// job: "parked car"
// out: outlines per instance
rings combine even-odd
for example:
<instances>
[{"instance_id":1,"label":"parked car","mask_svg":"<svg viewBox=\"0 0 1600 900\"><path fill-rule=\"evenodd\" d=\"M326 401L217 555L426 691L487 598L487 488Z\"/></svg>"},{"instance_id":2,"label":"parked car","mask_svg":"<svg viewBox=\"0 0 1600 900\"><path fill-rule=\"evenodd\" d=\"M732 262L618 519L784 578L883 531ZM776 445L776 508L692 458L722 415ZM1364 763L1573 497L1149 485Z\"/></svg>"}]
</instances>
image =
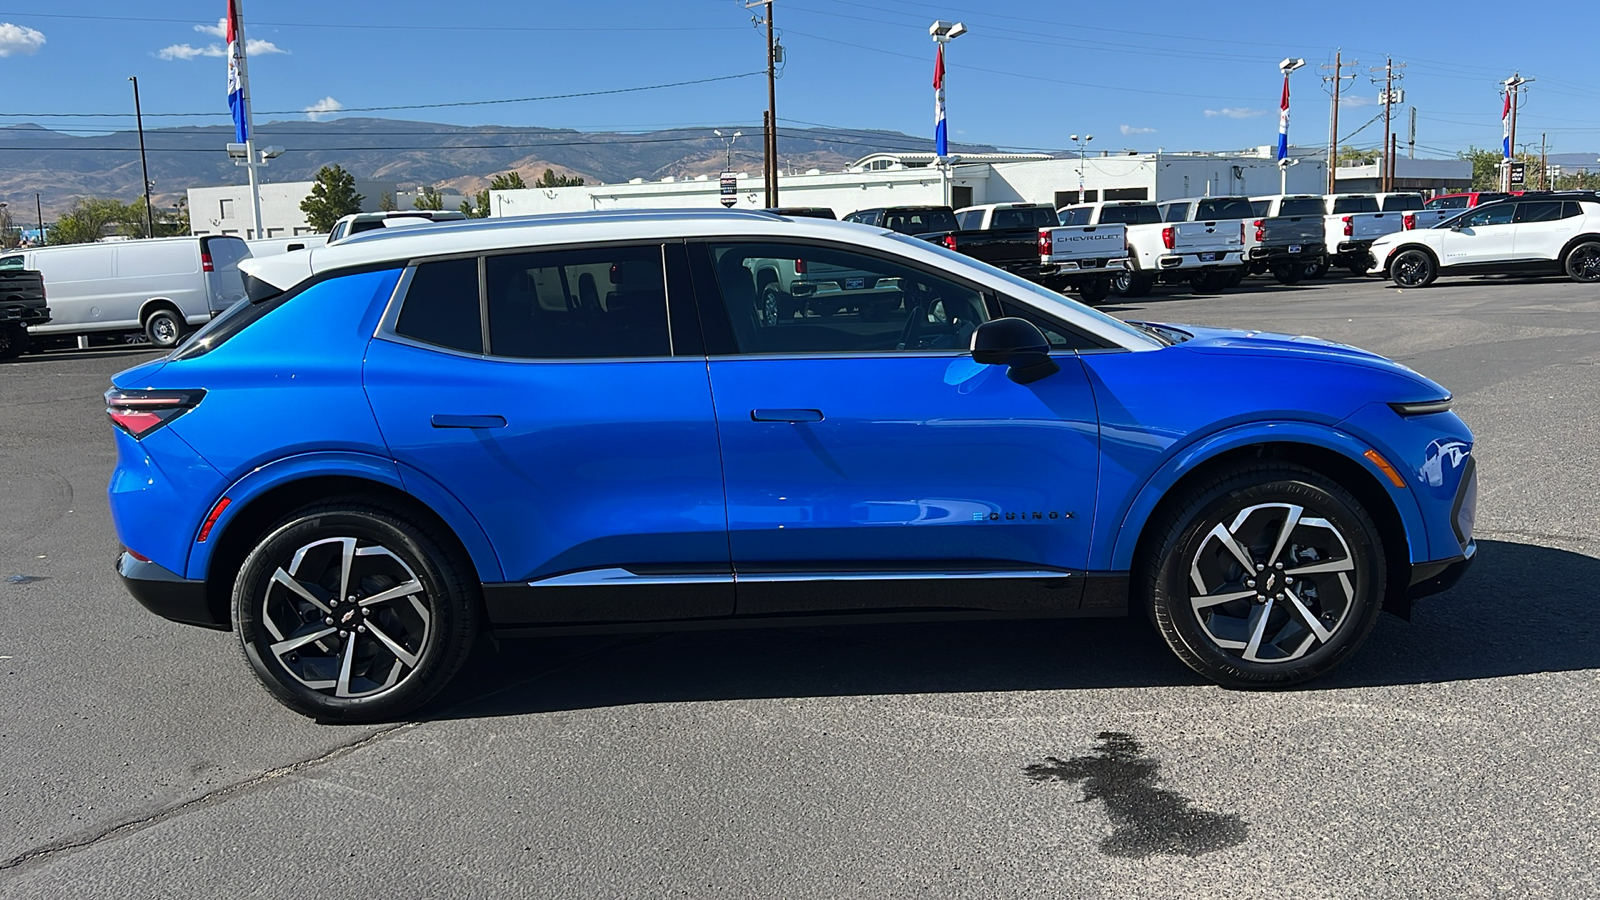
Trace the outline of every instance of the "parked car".
<instances>
[{"instance_id":1,"label":"parked car","mask_svg":"<svg viewBox=\"0 0 1600 900\"><path fill-rule=\"evenodd\" d=\"M766 211L788 217L799 217L833 219L837 218L833 209L824 207L781 207L779 208L772 208Z\"/></svg>"},{"instance_id":2,"label":"parked car","mask_svg":"<svg viewBox=\"0 0 1600 900\"><path fill-rule=\"evenodd\" d=\"M142 332L155 347L171 348L193 327L202 325L246 295L238 265L251 254L243 239L233 236L199 236L55 246L13 251L0 257L0 269L20 268L40 271L49 292L53 319L47 324L29 326L32 336L89 334L111 332Z\"/></svg>"},{"instance_id":3,"label":"parked car","mask_svg":"<svg viewBox=\"0 0 1600 900\"><path fill-rule=\"evenodd\" d=\"M1600 195L1593 192L1528 192L1521 195L1474 207L1435 227L1390 235L1372 244L1370 270L1391 279L1402 288L1425 287L1442 275L1501 274L1564 274L1578 282L1600 283Z\"/></svg>"},{"instance_id":4,"label":"parked car","mask_svg":"<svg viewBox=\"0 0 1600 900\"><path fill-rule=\"evenodd\" d=\"M1164 220L1170 222L1212 221L1216 222L1239 221L1242 226L1243 254L1246 264L1233 270L1230 286L1235 286L1250 272L1270 271L1279 282L1285 284L1298 283L1308 264L1312 264L1323 257L1322 222L1320 215L1313 220L1300 216L1257 216L1253 199L1246 197L1205 197L1168 201L1160 204Z\"/></svg>"},{"instance_id":5,"label":"parked car","mask_svg":"<svg viewBox=\"0 0 1600 900\"><path fill-rule=\"evenodd\" d=\"M1325 240L1331 265L1339 265L1354 275L1364 274L1367 270L1368 251L1373 241L1385 235L1403 230L1403 212L1383 212L1378 196L1374 194L1333 194L1325 196Z\"/></svg>"},{"instance_id":6,"label":"parked car","mask_svg":"<svg viewBox=\"0 0 1600 900\"><path fill-rule=\"evenodd\" d=\"M1458 211L1505 198L1512 195L1504 192L1462 192L1438 195L1425 201L1424 208L1429 209L1453 210Z\"/></svg>"},{"instance_id":7,"label":"parked car","mask_svg":"<svg viewBox=\"0 0 1600 900\"><path fill-rule=\"evenodd\" d=\"M1147 201L1105 201L1067 206L1058 212L1063 225L1124 224L1127 247L1127 267L1112 279L1113 290L1121 296L1136 297L1147 295L1156 283L1188 283L1197 291L1218 291L1235 282L1235 274L1243 264L1243 225L1239 222L1162 222L1162 209Z\"/></svg>"},{"instance_id":8,"label":"parked car","mask_svg":"<svg viewBox=\"0 0 1600 900\"><path fill-rule=\"evenodd\" d=\"M1250 198L1254 218L1249 226L1256 230L1255 243L1249 250L1252 273L1268 271L1292 280L1286 283L1324 277L1328 268L1327 246L1325 242L1324 201L1322 195L1271 195ZM1297 255L1299 260L1298 273L1274 269ZM1251 236L1247 227L1247 238Z\"/></svg>"},{"instance_id":9,"label":"parked car","mask_svg":"<svg viewBox=\"0 0 1600 900\"><path fill-rule=\"evenodd\" d=\"M283 253L303 250L326 243L326 235L315 234L287 237L280 237L253 239L247 239L246 243L250 250L251 257L256 258Z\"/></svg>"},{"instance_id":10,"label":"parked car","mask_svg":"<svg viewBox=\"0 0 1600 900\"><path fill-rule=\"evenodd\" d=\"M360 233L394 227L400 227L434 223L467 220L467 216L460 211L422 210L412 210L366 212L347 215L338 220L328 234L325 243L334 244Z\"/></svg>"},{"instance_id":11,"label":"parked car","mask_svg":"<svg viewBox=\"0 0 1600 900\"><path fill-rule=\"evenodd\" d=\"M1421 194L1413 192L1380 192L1375 195L1379 201L1381 211L1386 213L1393 212L1401 212L1402 230L1410 230L1418 228L1429 228L1456 215L1460 211L1440 208L1427 208Z\"/></svg>"},{"instance_id":12,"label":"parked car","mask_svg":"<svg viewBox=\"0 0 1600 900\"><path fill-rule=\"evenodd\" d=\"M1184 663L1218 682L1245 687L1296 684L1328 671L1357 650L1383 608L1405 613L1411 598L1450 586L1471 563L1476 489L1473 438L1439 385L1378 355L1310 338L1200 327L1128 324L929 242L827 221L718 210L563 215L417 229L248 263L256 292L171 355L116 375L106 400L118 455L108 499L122 545L117 571L137 601L171 620L236 631L249 669L285 705L328 721L400 717L432 697L460 667L481 627L504 635L1023 617L1149 615ZM902 315L876 323L853 315L763 323L750 260L793 255L899 282ZM590 307L576 293L585 275L600 283L617 278Z\"/></svg>"},{"instance_id":13,"label":"parked car","mask_svg":"<svg viewBox=\"0 0 1600 900\"><path fill-rule=\"evenodd\" d=\"M901 234L914 235L959 230L953 208L946 206L901 206L860 210L846 215L843 220L887 229Z\"/></svg>"},{"instance_id":14,"label":"parked car","mask_svg":"<svg viewBox=\"0 0 1600 900\"><path fill-rule=\"evenodd\" d=\"M919 238L940 243L948 249L970 256L1033 281L1053 286L1060 265L1043 260L1040 250L1041 230L1058 224L1055 210L1046 205L1022 203L999 203L964 208L955 212L956 229L918 234Z\"/></svg>"},{"instance_id":15,"label":"parked car","mask_svg":"<svg viewBox=\"0 0 1600 900\"><path fill-rule=\"evenodd\" d=\"M0 261L0 359L15 358L28 350L30 345L28 327L49 323L51 314L47 304L44 282L39 272L20 268L20 258L11 255Z\"/></svg>"}]
</instances>

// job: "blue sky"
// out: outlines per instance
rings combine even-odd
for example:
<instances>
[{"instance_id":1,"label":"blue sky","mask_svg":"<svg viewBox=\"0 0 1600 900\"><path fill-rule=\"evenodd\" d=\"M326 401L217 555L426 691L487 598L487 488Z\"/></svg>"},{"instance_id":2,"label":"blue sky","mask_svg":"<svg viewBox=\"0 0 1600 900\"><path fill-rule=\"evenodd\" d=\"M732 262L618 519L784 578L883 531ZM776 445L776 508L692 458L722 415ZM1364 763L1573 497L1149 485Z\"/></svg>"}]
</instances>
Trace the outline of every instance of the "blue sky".
<instances>
[{"instance_id":1,"label":"blue sky","mask_svg":"<svg viewBox=\"0 0 1600 900\"><path fill-rule=\"evenodd\" d=\"M1335 46L1361 62L1341 114L1342 136L1380 112L1368 70L1389 55L1407 64L1403 86L1419 115L1418 156L1446 156L1470 144L1495 148L1501 139L1496 84L1516 70L1533 77L1519 124L1519 143L1549 134L1553 152L1600 151L1600 81L1595 78L1593 29L1561 26L1588 6L1571 1L1541 8L1552 14L1546 34L1495 42L1498 11L1486 0L1425 0L1345 9L1314 4L1042 3L1001 0L778 0L776 19L787 55L778 97L781 124L877 128L932 134L932 46L926 27L935 18L964 21L970 32L949 46L948 113L954 139L1031 149L1066 149L1069 133L1094 133L1094 148L1230 149L1275 142L1280 58L1303 56L1308 65L1293 76L1292 143L1326 145L1329 105L1318 65L1332 62ZM258 43L250 67L257 120L307 118L306 110L447 103L618 89L737 75L763 68L763 39L740 0L609 0L583 3L392 0L337 4L304 0L249 0L244 7L248 36ZM0 76L6 86L3 123L26 121L13 113L127 113L132 105L126 76L139 75L148 125L226 124L225 67L214 32L224 0L147 2L0 0ZM457 123L629 130L716 124L758 125L765 102L764 78L748 77L660 90L515 104L345 113ZM28 118L70 131L126 126L130 119ZM1361 130L1352 143L1377 146L1382 123ZM216 119L162 118L161 113L211 111Z\"/></svg>"}]
</instances>

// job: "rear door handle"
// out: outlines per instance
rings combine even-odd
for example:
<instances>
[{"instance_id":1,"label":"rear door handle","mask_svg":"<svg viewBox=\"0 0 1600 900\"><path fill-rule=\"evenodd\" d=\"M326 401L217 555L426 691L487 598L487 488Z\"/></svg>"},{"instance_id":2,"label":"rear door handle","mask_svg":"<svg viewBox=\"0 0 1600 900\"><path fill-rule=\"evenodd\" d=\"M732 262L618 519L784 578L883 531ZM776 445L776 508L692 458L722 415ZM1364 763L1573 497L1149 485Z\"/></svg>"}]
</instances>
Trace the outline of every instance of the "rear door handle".
<instances>
[{"instance_id":1,"label":"rear door handle","mask_svg":"<svg viewBox=\"0 0 1600 900\"><path fill-rule=\"evenodd\" d=\"M822 411L815 409L752 409L751 414L751 420L757 422L772 422L803 423L819 422L825 420Z\"/></svg>"},{"instance_id":2,"label":"rear door handle","mask_svg":"<svg viewBox=\"0 0 1600 900\"><path fill-rule=\"evenodd\" d=\"M507 426L507 421L504 417L497 415L464 415L434 414L431 419L431 423L434 428L500 428Z\"/></svg>"}]
</instances>

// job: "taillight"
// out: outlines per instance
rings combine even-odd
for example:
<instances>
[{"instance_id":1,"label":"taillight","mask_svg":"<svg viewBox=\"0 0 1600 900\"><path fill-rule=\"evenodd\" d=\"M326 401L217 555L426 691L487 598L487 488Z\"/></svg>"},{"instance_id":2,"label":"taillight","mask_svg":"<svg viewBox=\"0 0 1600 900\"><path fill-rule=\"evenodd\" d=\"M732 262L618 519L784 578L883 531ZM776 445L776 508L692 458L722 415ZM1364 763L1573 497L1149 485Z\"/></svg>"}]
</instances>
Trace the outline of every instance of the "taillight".
<instances>
[{"instance_id":1,"label":"taillight","mask_svg":"<svg viewBox=\"0 0 1600 900\"><path fill-rule=\"evenodd\" d=\"M1162 237L1164 248L1170 250L1175 248L1175 227L1168 226L1162 229Z\"/></svg>"},{"instance_id":2,"label":"taillight","mask_svg":"<svg viewBox=\"0 0 1600 900\"><path fill-rule=\"evenodd\" d=\"M208 251L202 251L201 255L202 271L206 273L213 273L215 269L212 257Z\"/></svg>"},{"instance_id":3,"label":"taillight","mask_svg":"<svg viewBox=\"0 0 1600 900\"><path fill-rule=\"evenodd\" d=\"M948 249L952 251L957 250L957 240L955 234L947 234L943 236L942 241L943 245Z\"/></svg>"},{"instance_id":4,"label":"taillight","mask_svg":"<svg viewBox=\"0 0 1600 900\"><path fill-rule=\"evenodd\" d=\"M1348 237L1353 235L1353 230L1352 217L1348 216L1342 217L1343 229L1343 234Z\"/></svg>"},{"instance_id":5,"label":"taillight","mask_svg":"<svg viewBox=\"0 0 1600 900\"><path fill-rule=\"evenodd\" d=\"M803 275L807 273L807 265L805 259L795 259L795 275Z\"/></svg>"},{"instance_id":6,"label":"taillight","mask_svg":"<svg viewBox=\"0 0 1600 900\"><path fill-rule=\"evenodd\" d=\"M141 439L199 404L206 393L202 390L178 390L168 391L111 389L105 395L107 414L115 425L135 439Z\"/></svg>"},{"instance_id":7,"label":"taillight","mask_svg":"<svg viewBox=\"0 0 1600 900\"><path fill-rule=\"evenodd\" d=\"M1407 213L1403 215L1403 226L1404 230L1413 230L1416 225L1416 217L1414 213Z\"/></svg>"},{"instance_id":8,"label":"taillight","mask_svg":"<svg viewBox=\"0 0 1600 900\"><path fill-rule=\"evenodd\" d=\"M1264 226L1264 220L1255 220L1253 224L1256 230L1255 235L1255 240L1259 243L1265 241Z\"/></svg>"},{"instance_id":9,"label":"taillight","mask_svg":"<svg viewBox=\"0 0 1600 900\"><path fill-rule=\"evenodd\" d=\"M1241 247L1246 241L1246 226L1243 220L1240 221L1240 241Z\"/></svg>"},{"instance_id":10,"label":"taillight","mask_svg":"<svg viewBox=\"0 0 1600 900\"><path fill-rule=\"evenodd\" d=\"M1040 229L1038 235L1038 251L1041 257L1049 257L1053 252L1053 237L1050 229Z\"/></svg>"}]
</instances>

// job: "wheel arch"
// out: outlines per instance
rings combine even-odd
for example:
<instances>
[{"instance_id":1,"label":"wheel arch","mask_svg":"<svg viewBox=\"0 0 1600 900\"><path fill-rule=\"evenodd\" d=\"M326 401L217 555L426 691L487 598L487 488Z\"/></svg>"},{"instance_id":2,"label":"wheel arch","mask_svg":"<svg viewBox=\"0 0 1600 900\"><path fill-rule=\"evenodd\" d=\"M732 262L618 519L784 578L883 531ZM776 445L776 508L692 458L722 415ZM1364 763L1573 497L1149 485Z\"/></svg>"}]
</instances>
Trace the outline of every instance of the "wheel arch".
<instances>
[{"instance_id":1,"label":"wheel arch","mask_svg":"<svg viewBox=\"0 0 1600 900\"><path fill-rule=\"evenodd\" d=\"M167 297L155 297L145 300L141 305L138 315L138 320L142 326L146 324L150 315L159 310L165 309L176 313L181 321L187 323L186 315L176 302Z\"/></svg>"},{"instance_id":2,"label":"wheel arch","mask_svg":"<svg viewBox=\"0 0 1600 900\"><path fill-rule=\"evenodd\" d=\"M415 477L402 481L402 472L392 462L373 460L364 465L330 465L327 458L310 464L303 459L255 470L228 488L222 496L231 500L205 542L193 543L187 568L189 577L205 580L207 605L218 620L231 626L231 595L233 580L254 542L272 523L301 507L335 496L360 496L391 507L411 520L436 530L448 544L447 549L482 582L502 580L498 559L481 528L459 503L430 483L414 485Z\"/></svg>"},{"instance_id":3,"label":"wheel arch","mask_svg":"<svg viewBox=\"0 0 1600 900\"><path fill-rule=\"evenodd\" d=\"M1412 250L1419 250L1427 254L1432 261L1436 271L1442 271L1443 267L1437 252L1431 247L1425 244L1413 242L1399 245L1392 249L1383 263L1384 278L1390 276L1390 263L1402 253Z\"/></svg>"},{"instance_id":4,"label":"wheel arch","mask_svg":"<svg viewBox=\"0 0 1600 900\"><path fill-rule=\"evenodd\" d=\"M1365 448L1348 436L1331 434L1321 441L1303 433L1295 436L1242 436L1233 440L1215 441L1209 447L1195 448L1174 460L1147 483L1125 517L1113 545L1112 568L1119 572L1137 567L1155 539L1154 527L1174 505L1182 503L1190 489L1220 470L1247 461L1272 460L1298 464L1327 475L1356 497L1378 528L1388 566L1384 609L1409 618L1410 603L1407 595L1412 563L1412 546L1427 547L1423 522L1414 500L1409 505L1397 500L1375 469L1358 460Z\"/></svg>"},{"instance_id":5,"label":"wheel arch","mask_svg":"<svg viewBox=\"0 0 1600 900\"><path fill-rule=\"evenodd\" d=\"M1587 233L1570 239L1563 247L1558 257L1557 261L1564 266L1570 253L1578 246L1584 243L1591 242L1600 243L1600 233Z\"/></svg>"}]
</instances>

